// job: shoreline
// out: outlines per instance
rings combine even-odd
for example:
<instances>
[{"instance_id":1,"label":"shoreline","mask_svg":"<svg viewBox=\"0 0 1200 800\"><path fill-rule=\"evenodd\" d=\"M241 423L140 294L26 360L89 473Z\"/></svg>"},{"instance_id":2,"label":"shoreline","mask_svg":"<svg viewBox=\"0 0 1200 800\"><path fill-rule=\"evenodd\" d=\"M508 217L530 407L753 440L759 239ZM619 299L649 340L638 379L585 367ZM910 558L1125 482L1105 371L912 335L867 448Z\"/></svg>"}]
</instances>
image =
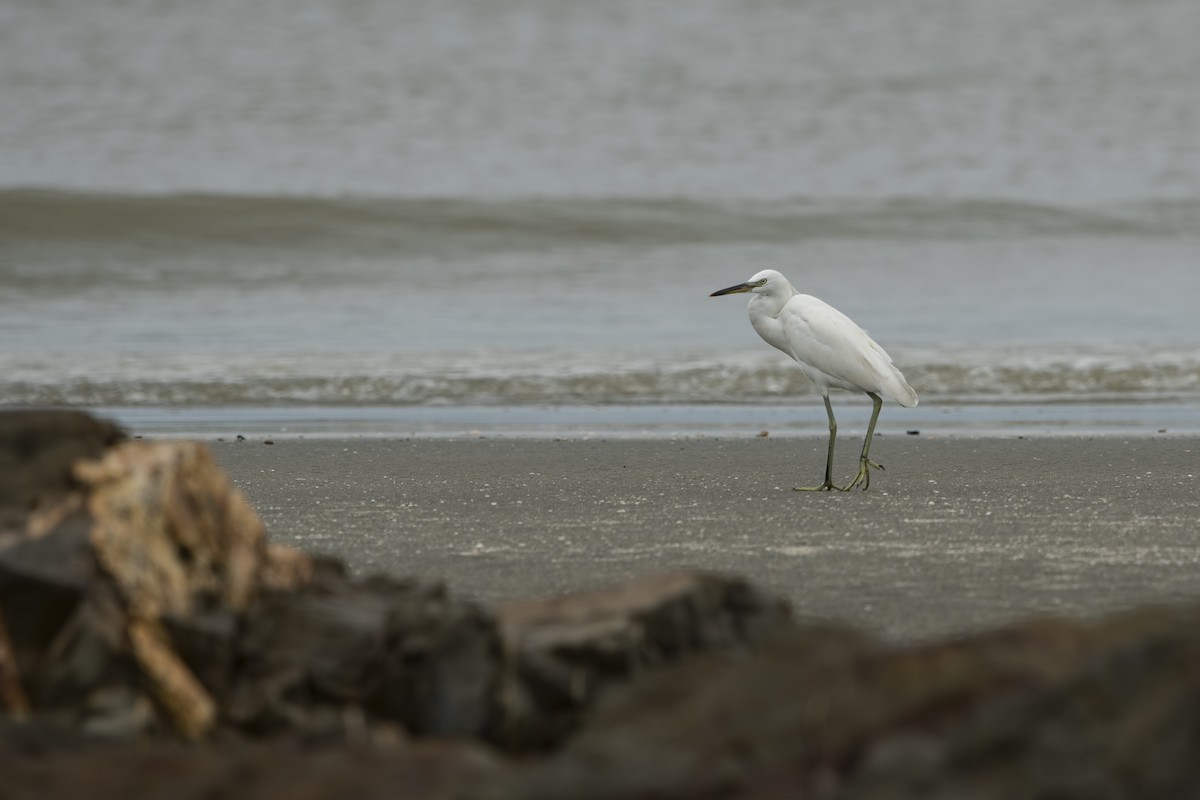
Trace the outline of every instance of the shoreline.
<instances>
[{"instance_id":1,"label":"shoreline","mask_svg":"<svg viewBox=\"0 0 1200 800\"><path fill-rule=\"evenodd\" d=\"M741 575L790 599L798 616L846 621L889 637L907 640L966 633L1039 614L1090 616L1130 607L1199 597L1200 550L1193 539L1200 519L1200 436L963 437L879 436L871 455L886 466L866 493L798 493L790 490L797 480L819 481L825 444L822 437L704 438L642 440L481 438L466 439L281 438L273 442L204 439L235 484L245 492L275 541L344 558L354 570L444 581L451 592L492 604L583 589L680 567ZM838 450L837 479L850 475L858 445L847 435Z\"/></svg>"},{"instance_id":2,"label":"shoreline","mask_svg":"<svg viewBox=\"0 0 1200 800\"><path fill-rule=\"evenodd\" d=\"M460 406L454 405L168 406L91 407L87 409L137 434L168 438L300 437L309 438L478 438L659 440L691 437L754 438L766 431L772 438L824 437L828 428L824 405L814 396L783 404L694 404L526 405ZM911 430L925 436L975 437L1118 436L1200 435L1200 400L1199 396L1147 399L1094 399L1084 402L981 401L949 403L934 397L912 410L886 405L876 432L883 437L906 436ZM842 438L863 436L870 411L866 398L846 395L834 403Z\"/></svg>"}]
</instances>

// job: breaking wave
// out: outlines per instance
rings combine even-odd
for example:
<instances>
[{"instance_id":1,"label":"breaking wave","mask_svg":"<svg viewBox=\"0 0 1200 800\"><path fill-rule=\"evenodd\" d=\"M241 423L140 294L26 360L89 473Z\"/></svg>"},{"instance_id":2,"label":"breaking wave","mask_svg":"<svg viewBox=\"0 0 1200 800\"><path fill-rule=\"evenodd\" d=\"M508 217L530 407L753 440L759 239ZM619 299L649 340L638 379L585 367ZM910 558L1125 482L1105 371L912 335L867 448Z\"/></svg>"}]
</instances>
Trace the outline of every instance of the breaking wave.
<instances>
[{"instance_id":1,"label":"breaking wave","mask_svg":"<svg viewBox=\"0 0 1200 800\"><path fill-rule=\"evenodd\" d=\"M780 358L734 356L643 359L619 354L599 356L586 363L543 353L425 358L394 354L351 361L334 356L239 360L233 357L206 364L141 361L136 367L90 363L50 371L34 364L10 364L0 381L0 403L10 405L179 406L255 405L519 405L777 403L816 396L812 387L795 367ZM917 352L897 353L897 360L925 403L1021 402L1033 399L1058 402L1178 398L1200 396L1200 353L1184 350L1147 356L1131 352L1074 353Z\"/></svg>"}]
</instances>

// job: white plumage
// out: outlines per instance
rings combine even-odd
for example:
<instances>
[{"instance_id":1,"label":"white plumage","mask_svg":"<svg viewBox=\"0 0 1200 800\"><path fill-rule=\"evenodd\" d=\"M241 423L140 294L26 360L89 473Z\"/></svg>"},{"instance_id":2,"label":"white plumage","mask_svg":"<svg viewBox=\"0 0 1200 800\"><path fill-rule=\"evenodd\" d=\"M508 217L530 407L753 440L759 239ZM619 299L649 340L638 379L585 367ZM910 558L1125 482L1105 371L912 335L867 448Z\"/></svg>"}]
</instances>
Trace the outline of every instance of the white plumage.
<instances>
[{"instance_id":1,"label":"white plumage","mask_svg":"<svg viewBox=\"0 0 1200 800\"><path fill-rule=\"evenodd\" d=\"M845 491L859 485L865 490L869 485L869 468L883 468L868 459L869 447L882 403L880 394L906 407L916 407L919 398L885 350L849 317L816 297L799 293L782 274L774 270L763 270L744 283L713 292L710 296L752 292L748 308L750 323L766 342L790 356L821 393L827 409L830 433L825 480L820 486L799 488L819 490L840 489ZM862 392L873 398L874 406L856 477L846 487L836 487L831 480L836 423L829 398L830 388Z\"/></svg>"}]
</instances>

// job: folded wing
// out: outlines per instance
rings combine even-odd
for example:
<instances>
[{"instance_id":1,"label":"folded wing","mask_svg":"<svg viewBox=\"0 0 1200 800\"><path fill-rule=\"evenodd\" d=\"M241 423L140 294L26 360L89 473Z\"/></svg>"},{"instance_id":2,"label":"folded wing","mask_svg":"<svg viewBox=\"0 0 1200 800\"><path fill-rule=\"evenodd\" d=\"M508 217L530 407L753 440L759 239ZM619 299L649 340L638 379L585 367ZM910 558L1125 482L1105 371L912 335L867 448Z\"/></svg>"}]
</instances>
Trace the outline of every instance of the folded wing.
<instances>
[{"instance_id":1,"label":"folded wing","mask_svg":"<svg viewBox=\"0 0 1200 800\"><path fill-rule=\"evenodd\" d=\"M833 387L881 394L906 407L916 406L918 401L916 394L884 349L846 315L815 297L800 294L793 297L786 303L780 314L780 321L792 354L796 360L820 372L827 378L826 383Z\"/></svg>"}]
</instances>

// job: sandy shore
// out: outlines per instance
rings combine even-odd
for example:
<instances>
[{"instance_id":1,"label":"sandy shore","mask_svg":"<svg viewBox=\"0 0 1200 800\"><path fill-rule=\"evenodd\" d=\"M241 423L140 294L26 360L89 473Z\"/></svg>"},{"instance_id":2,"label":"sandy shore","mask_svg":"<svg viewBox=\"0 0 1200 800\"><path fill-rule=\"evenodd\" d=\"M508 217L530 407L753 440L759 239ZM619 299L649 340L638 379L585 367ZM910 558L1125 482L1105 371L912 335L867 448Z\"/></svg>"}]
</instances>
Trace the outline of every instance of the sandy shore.
<instances>
[{"instance_id":1,"label":"sandy shore","mask_svg":"<svg viewBox=\"0 0 1200 800\"><path fill-rule=\"evenodd\" d=\"M867 493L797 493L793 484L819 482L825 444L821 438L651 441L293 439L210 442L218 459L259 510L275 540L345 558L354 568L445 580L453 591L489 602L568 590L683 566L738 573L788 596L801 614L847 620L888 635L908 638L963 631L1037 613L1093 614L1140 604L1200 596L1200 438L1166 436L1134 438L982 438L879 437L872 454L886 466ZM839 475L848 475L857 445L847 441L839 454Z\"/></svg>"}]
</instances>

